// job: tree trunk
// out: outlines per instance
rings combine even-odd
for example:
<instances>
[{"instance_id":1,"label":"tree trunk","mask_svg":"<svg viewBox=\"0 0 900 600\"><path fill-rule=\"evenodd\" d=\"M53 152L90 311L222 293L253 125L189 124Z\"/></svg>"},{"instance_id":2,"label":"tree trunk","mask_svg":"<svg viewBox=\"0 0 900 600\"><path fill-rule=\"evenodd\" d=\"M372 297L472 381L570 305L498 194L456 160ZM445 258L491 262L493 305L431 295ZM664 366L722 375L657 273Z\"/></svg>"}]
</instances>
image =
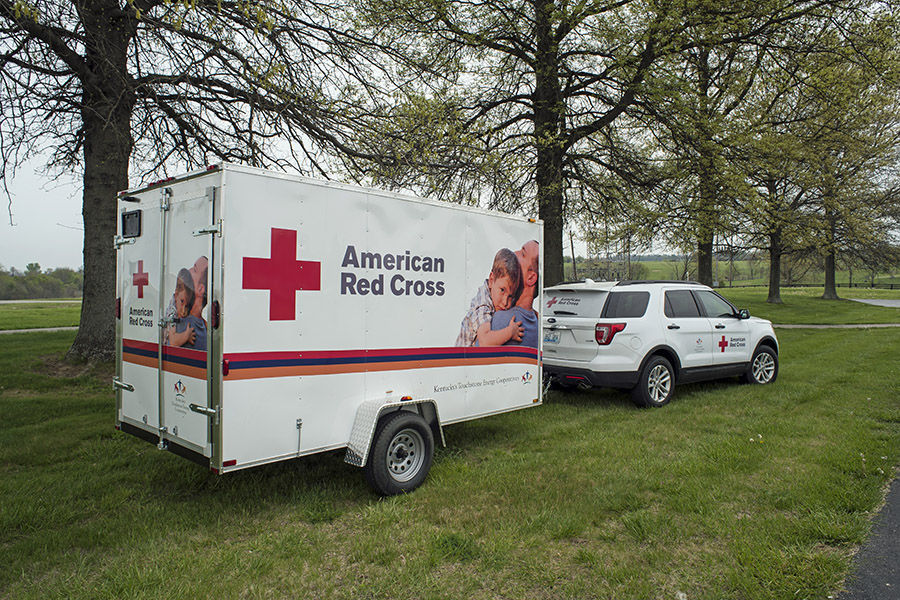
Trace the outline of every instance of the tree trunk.
<instances>
[{"instance_id":1,"label":"tree trunk","mask_svg":"<svg viewBox=\"0 0 900 600\"><path fill-rule=\"evenodd\" d=\"M712 117L710 113L708 96L711 86L711 77L709 63L709 50L704 48L699 52L698 73L698 84L702 107L698 131L699 135L697 165L699 205L694 216L697 220L698 244L698 256L697 281L708 286L713 286L713 270L712 266L716 216L716 188L715 145L712 129Z\"/></svg>"},{"instance_id":2,"label":"tree trunk","mask_svg":"<svg viewBox=\"0 0 900 600\"><path fill-rule=\"evenodd\" d=\"M130 122L134 105L134 95L123 75L127 72L127 47L134 30L115 0L103 0L82 13L86 40L90 40L85 52L85 62L90 72L83 84L82 118L84 138L83 214L84 230L84 284L80 326L68 356L77 359L104 360L113 358L115 346L115 276L116 258L113 243L117 225L116 208L116 193L128 187L128 168L132 145Z\"/></svg>"},{"instance_id":3,"label":"tree trunk","mask_svg":"<svg viewBox=\"0 0 900 600\"><path fill-rule=\"evenodd\" d=\"M712 265L713 247L712 232L705 232L698 243L698 263L697 278L698 282L709 286L713 285Z\"/></svg>"},{"instance_id":4,"label":"tree trunk","mask_svg":"<svg viewBox=\"0 0 900 600\"><path fill-rule=\"evenodd\" d=\"M823 297L821 298L834 300L839 299L839 297L836 291L836 283L835 279L836 271L836 258L834 250L831 248L825 258L825 287Z\"/></svg>"},{"instance_id":5,"label":"tree trunk","mask_svg":"<svg viewBox=\"0 0 900 600\"><path fill-rule=\"evenodd\" d=\"M836 264L835 233L836 225L830 211L826 213L826 221L828 225L827 238L827 253L825 257L825 284L822 299L839 299L836 289Z\"/></svg>"},{"instance_id":6,"label":"tree trunk","mask_svg":"<svg viewBox=\"0 0 900 600\"><path fill-rule=\"evenodd\" d=\"M781 260L783 252L783 248L780 229L769 234L769 251L770 257L769 282L767 303L782 304L783 302L780 295L781 275Z\"/></svg>"},{"instance_id":7,"label":"tree trunk","mask_svg":"<svg viewBox=\"0 0 900 600\"><path fill-rule=\"evenodd\" d=\"M557 44L553 37L551 27L554 3L534 0L536 29L535 86L533 97L534 109L534 131L537 154L536 175L537 199L540 217L544 223L544 285L553 285L564 280L563 245L564 216L563 211L563 172L564 144L562 137L563 107L559 77L559 60Z\"/></svg>"}]
</instances>

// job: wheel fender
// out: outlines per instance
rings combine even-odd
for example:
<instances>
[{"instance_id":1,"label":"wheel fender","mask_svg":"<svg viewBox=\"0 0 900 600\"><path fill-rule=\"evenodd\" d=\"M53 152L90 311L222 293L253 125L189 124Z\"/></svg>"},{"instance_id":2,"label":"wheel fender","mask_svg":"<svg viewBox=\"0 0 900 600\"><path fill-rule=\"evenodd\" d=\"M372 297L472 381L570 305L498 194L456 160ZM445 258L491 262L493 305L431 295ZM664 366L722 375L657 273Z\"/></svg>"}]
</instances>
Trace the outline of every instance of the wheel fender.
<instances>
[{"instance_id":1,"label":"wheel fender","mask_svg":"<svg viewBox=\"0 0 900 600\"><path fill-rule=\"evenodd\" d=\"M680 378L681 366L677 352L672 347L662 344L654 347L649 351L647 353L641 362L637 373L642 373L647 364L651 359L653 357L658 355L664 357L671 363L675 373L676 381Z\"/></svg>"},{"instance_id":2,"label":"wheel fender","mask_svg":"<svg viewBox=\"0 0 900 600\"><path fill-rule=\"evenodd\" d=\"M759 347L764 345L772 347L774 350L777 357L779 350L777 340L770 336L766 335L758 341L751 356L755 355L755 354Z\"/></svg>"},{"instance_id":3,"label":"wheel fender","mask_svg":"<svg viewBox=\"0 0 900 600\"><path fill-rule=\"evenodd\" d=\"M446 446L442 427L440 420L436 401L432 398L406 399L398 397L388 397L366 400L358 407L355 417L344 460L349 464L359 467L365 467L377 425L384 414L398 410L412 410L422 416L432 429L436 440L440 440L441 446Z\"/></svg>"}]
</instances>

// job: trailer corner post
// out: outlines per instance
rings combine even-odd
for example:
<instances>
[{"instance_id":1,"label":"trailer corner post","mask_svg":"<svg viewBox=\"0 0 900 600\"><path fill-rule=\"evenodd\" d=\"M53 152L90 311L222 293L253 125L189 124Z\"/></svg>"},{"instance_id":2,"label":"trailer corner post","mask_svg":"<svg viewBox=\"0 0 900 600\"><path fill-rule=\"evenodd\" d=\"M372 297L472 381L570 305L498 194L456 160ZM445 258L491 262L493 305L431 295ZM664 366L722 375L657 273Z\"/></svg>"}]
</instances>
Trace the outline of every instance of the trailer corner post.
<instances>
[{"instance_id":1,"label":"trailer corner post","mask_svg":"<svg viewBox=\"0 0 900 600\"><path fill-rule=\"evenodd\" d=\"M165 425L164 384L163 374L164 370L164 355L163 348L165 341L165 334L168 323L165 319L165 302L164 295L160 292L158 304L159 316L158 324L159 328L158 337L158 431L159 441L157 445L159 450L166 450L168 444L166 438L167 429ZM160 209L160 241L159 276L158 289L163 290L165 286L165 248L167 219L166 215L171 207L171 198L173 193L171 188L166 187L161 190Z\"/></svg>"}]
</instances>

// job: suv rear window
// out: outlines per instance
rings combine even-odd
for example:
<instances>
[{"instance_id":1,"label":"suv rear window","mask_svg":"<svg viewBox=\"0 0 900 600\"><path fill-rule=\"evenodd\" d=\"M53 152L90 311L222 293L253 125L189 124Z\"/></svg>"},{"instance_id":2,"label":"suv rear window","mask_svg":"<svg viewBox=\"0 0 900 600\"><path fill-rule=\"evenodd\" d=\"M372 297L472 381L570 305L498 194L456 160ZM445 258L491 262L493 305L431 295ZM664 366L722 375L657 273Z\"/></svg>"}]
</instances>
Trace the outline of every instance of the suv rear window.
<instances>
[{"instance_id":1,"label":"suv rear window","mask_svg":"<svg viewBox=\"0 0 900 600\"><path fill-rule=\"evenodd\" d=\"M544 293L544 301L547 314L596 318L600 315L607 295L606 291L551 290Z\"/></svg>"},{"instance_id":2,"label":"suv rear window","mask_svg":"<svg viewBox=\"0 0 900 600\"><path fill-rule=\"evenodd\" d=\"M603 318L634 318L641 317L645 314L650 295L649 292L643 291L637 292L616 292L610 294L602 315Z\"/></svg>"}]
</instances>

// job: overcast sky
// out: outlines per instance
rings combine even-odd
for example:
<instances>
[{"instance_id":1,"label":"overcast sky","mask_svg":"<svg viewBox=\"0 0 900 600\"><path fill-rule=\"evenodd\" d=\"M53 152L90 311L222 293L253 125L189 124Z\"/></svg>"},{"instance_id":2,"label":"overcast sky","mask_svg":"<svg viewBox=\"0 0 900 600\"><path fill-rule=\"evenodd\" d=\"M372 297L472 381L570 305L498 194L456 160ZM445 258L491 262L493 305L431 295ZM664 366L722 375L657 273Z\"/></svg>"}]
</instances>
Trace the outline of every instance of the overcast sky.
<instances>
[{"instance_id":1,"label":"overcast sky","mask_svg":"<svg viewBox=\"0 0 900 600\"><path fill-rule=\"evenodd\" d=\"M29 262L38 262L42 269L64 267L78 268L82 266L83 232L81 209L82 198L80 180L72 177L52 181L35 173L34 165L27 164L18 170L16 176L8 185L12 200L13 227L10 223L8 197L0 193L0 265L7 270L12 266L23 272Z\"/></svg>"}]
</instances>

